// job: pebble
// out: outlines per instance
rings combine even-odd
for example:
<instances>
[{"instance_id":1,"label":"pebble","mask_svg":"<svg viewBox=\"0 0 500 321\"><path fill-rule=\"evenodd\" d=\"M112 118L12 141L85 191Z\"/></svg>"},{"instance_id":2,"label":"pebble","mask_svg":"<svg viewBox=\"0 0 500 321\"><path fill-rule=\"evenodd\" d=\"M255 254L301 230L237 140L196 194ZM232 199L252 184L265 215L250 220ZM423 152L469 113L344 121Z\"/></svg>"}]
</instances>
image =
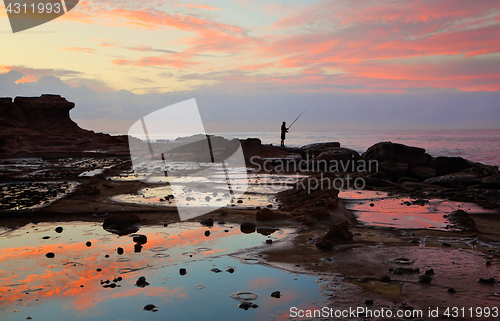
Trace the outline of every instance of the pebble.
<instances>
[{"instance_id":1,"label":"pebble","mask_svg":"<svg viewBox=\"0 0 500 321\"><path fill-rule=\"evenodd\" d=\"M204 234L206 237L210 236L210 231L208 230L204 232Z\"/></svg>"},{"instance_id":2,"label":"pebble","mask_svg":"<svg viewBox=\"0 0 500 321\"><path fill-rule=\"evenodd\" d=\"M118 255L122 255L124 253L124 249L120 247L117 248L117 253Z\"/></svg>"},{"instance_id":3,"label":"pebble","mask_svg":"<svg viewBox=\"0 0 500 321\"><path fill-rule=\"evenodd\" d=\"M388 276L385 275L381 277L380 276L379 281L382 282L386 283L391 282L391 278Z\"/></svg>"},{"instance_id":4,"label":"pebble","mask_svg":"<svg viewBox=\"0 0 500 321\"><path fill-rule=\"evenodd\" d=\"M187 272L188 271L184 268L180 268L179 270L179 274L182 276L186 274Z\"/></svg>"},{"instance_id":5,"label":"pebble","mask_svg":"<svg viewBox=\"0 0 500 321\"><path fill-rule=\"evenodd\" d=\"M56 227L55 230L57 233L62 233L63 232L63 228L59 226L60 227Z\"/></svg>"},{"instance_id":6,"label":"pebble","mask_svg":"<svg viewBox=\"0 0 500 321\"><path fill-rule=\"evenodd\" d=\"M93 244L89 241L87 241L86 244L87 247L89 247Z\"/></svg>"},{"instance_id":7,"label":"pebble","mask_svg":"<svg viewBox=\"0 0 500 321\"><path fill-rule=\"evenodd\" d=\"M367 305L372 305L374 302L375 301L371 299L367 299L363 302Z\"/></svg>"},{"instance_id":8,"label":"pebble","mask_svg":"<svg viewBox=\"0 0 500 321\"><path fill-rule=\"evenodd\" d=\"M280 291L275 291L271 293L271 297L275 298L279 298L278 299L282 296L281 295Z\"/></svg>"},{"instance_id":9,"label":"pebble","mask_svg":"<svg viewBox=\"0 0 500 321\"><path fill-rule=\"evenodd\" d=\"M156 306L152 304L148 304L142 308L147 311L154 311L152 312L158 311L154 308L156 308Z\"/></svg>"},{"instance_id":10,"label":"pebble","mask_svg":"<svg viewBox=\"0 0 500 321\"><path fill-rule=\"evenodd\" d=\"M451 293L456 293L457 291L452 287L448 289L448 292Z\"/></svg>"},{"instance_id":11,"label":"pebble","mask_svg":"<svg viewBox=\"0 0 500 321\"><path fill-rule=\"evenodd\" d=\"M429 283L433 280L432 279L429 275L425 274L418 276L418 282L421 283Z\"/></svg>"},{"instance_id":12,"label":"pebble","mask_svg":"<svg viewBox=\"0 0 500 321\"><path fill-rule=\"evenodd\" d=\"M272 244L273 242L273 240L271 239L266 239L266 243L268 244Z\"/></svg>"},{"instance_id":13,"label":"pebble","mask_svg":"<svg viewBox=\"0 0 500 321\"><path fill-rule=\"evenodd\" d=\"M147 279L143 276L139 277L135 284L135 286L143 288L149 285L150 283L145 280Z\"/></svg>"},{"instance_id":14,"label":"pebble","mask_svg":"<svg viewBox=\"0 0 500 321\"><path fill-rule=\"evenodd\" d=\"M52 252L48 252L46 255L47 258L54 258L55 256L56 255Z\"/></svg>"}]
</instances>

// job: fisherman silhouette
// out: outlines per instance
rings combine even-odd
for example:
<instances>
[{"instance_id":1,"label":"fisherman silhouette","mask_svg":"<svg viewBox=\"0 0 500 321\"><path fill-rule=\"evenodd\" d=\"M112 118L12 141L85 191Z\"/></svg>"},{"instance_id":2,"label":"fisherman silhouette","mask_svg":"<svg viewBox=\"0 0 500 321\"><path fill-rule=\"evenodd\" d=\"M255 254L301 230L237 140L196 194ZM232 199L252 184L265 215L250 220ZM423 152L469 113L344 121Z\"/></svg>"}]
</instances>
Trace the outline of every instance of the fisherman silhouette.
<instances>
[{"instance_id":1,"label":"fisherman silhouette","mask_svg":"<svg viewBox=\"0 0 500 321\"><path fill-rule=\"evenodd\" d=\"M286 123L284 120L281 126L281 147L282 147L286 146L284 145L284 141L286 137L286 133L288 132L288 128L286 127Z\"/></svg>"}]
</instances>

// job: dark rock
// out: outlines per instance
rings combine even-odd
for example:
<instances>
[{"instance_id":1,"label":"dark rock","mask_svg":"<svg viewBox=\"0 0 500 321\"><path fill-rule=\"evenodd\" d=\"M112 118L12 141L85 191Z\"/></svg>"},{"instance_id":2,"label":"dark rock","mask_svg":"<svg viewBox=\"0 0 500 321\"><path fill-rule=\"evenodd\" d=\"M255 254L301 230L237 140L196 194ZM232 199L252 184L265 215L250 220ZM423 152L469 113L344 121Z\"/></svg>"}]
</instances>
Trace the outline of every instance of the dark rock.
<instances>
[{"instance_id":1,"label":"dark rock","mask_svg":"<svg viewBox=\"0 0 500 321\"><path fill-rule=\"evenodd\" d=\"M141 244L137 243L134 246L134 253L141 253L143 246Z\"/></svg>"},{"instance_id":2,"label":"dark rock","mask_svg":"<svg viewBox=\"0 0 500 321\"><path fill-rule=\"evenodd\" d=\"M324 235L322 239L317 242L316 245L319 248L330 250L334 244L336 244L347 241L351 240L353 236L352 232L350 232L348 228L349 224L347 219L339 219L329 225L329 231Z\"/></svg>"},{"instance_id":3,"label":"dark rock","mask_svg":"<svg viewBox=\"0 0 500 321\"><path fill-rule=\"evenodd\" d=\"M257 305L252 302L250 302L246 301L241 303L237 306L242 309L247 310L250 308L256 308L259 306Z\"/></svg>"},{"instance_id":4,"label":"dark rock","mask_svg":"<svg viewBox=\"0 0 500 321\"><path fill-rule=\"evenodd\" d=\"M55 256L56 255L52 252L47 252L45 256L48 258L54 258Z\"/></svg>"},{"instance_id":5,"label":"dark rock","mask_svg":"<svg viewBox=\"0 0 500 321\"><path fill-rule=\"evenodd\" d=\"M430 283L432 281L432 277L431 277L428 275L427 274L423 274L418 277L418 282L421 283Z\"/></svg>"},{"instance_id":6,"label":"dark rock","mask_svg":"<svg viewBox=\"0 0 500 321\"><path fill-rule=\"evenodd\" d=\"M461 157L436 157L429 162L429 167L430 167L436 170L436 175L440 176L460 172L466 169L473 167L473 164Z\"/></svg>"},{"instance_id":7,"label":"dark rock","mask_svg":"<svg viewBox=\"0 0 500 321\"><path fill-rule=\"evenodd\" d=\"M140 224L140 220L138 216L134 214L117 214L106 218L103 223L103 227L106 231L114 233L120 235L125 235L137 232L139 229Z\"/></svg>"},{"instance_id":8,"label":"dark rock","mask_svg":"<svg viewBox=\"0 0 500 321\"><path fill-rule=\"evenodd\" d=\"M291 217L290 216L277 210L272 210L268 208L264 208L259 210L256 212L256 220L259 221L264 221L277 220L288 219Z\"/></svg>"},{"instance_id":9,"label":"dark rock","mask_svg":"<svg viewBox=\"0 0 500 321\"><path fill-rule=\"evenodd\" d=\"M391 177L393 181L397 181L398 179L403 177L407 175L408 171L408 164L402 163L397 163L390 160L384 162L380 162L378 166L379 170L382 171L386 172Z\"/></svg>"},{"instance_id":10,"label":"dark rock","mask_svg":"<svg viewBox=\"0 0 500 321\"><path fill-rule=\"evenodd\" d=\"M493 277L489 277L491 278L480 278L479 281L481 283L490 284L494 284L495 282L495 278Z\"/></svg>"},{"instance_id":11,"label":"dark rock","mask_svg":"<svg viewBox=\"0 0 500 321\"><path fill-rule=\"evenodd\" d=\"M493 175L482 178L481 183L482 186L486 188L493 189L500 189L500 174L496 174L494 175Z\"/></svg>"},{"instance_id":12,"label":"dark rock","mask_svg":"<svg viewBox=\"0 0 500 321\"><path fill-rule=\"evenodd\" d=\"M89 241L87 241L86 244L87 247L89 247L93 244Z\"/></svg>"},{"instance_id":13,"label":"dark rock","mask_svg":"<svg viewBox=\"0 0 500 321\"><path fill-rule=\"evenodd\" d=\"M215 273L219 273L223 272L223 271L217 268L212 268L211 271Z\"/></svg>"},{"instance_id":14,"label":"dark rock","mask_svg":"<svg viewBox=\"0 0 500 321\"><path fill-rule=\"evenodd\" d=\"M273 242L273 240L271 239L266 239L266 243L268 244L272 244Z\"/></svg>"},{"instance_id":15,"label":"dark rock","mask_svg":"<svg viewBox=\"0 0 500 321\"><path fill-rule=\"evenodd\" d=\"M317 156L313 159L309 161L308 168L314 171L326 170L336 172L355 172L356 170L357 162L360 157L358 153L354 150L346 148L337 147L333 147L327 149L323 151Z\"/></svg>"},{"instance_id":16,"label":"dark rock","mask_svg":"<svg viewBox=\"0 0 500 321\"><path fill-rule=\"evenodd\" d=\"M425 271L426 276L427 275L434 275L435 273L433 269L432 268Z\"/></svg>"},{"instance_id":17,"label":"dark rock","mask_svg":"<svg viewBox=\"0 0 500 321\"><path fill-rule=\"evenodd\" d=\"M456 293L457 291L452 287L448 289L448 292L451 293Z\"/></svg>"},{"instance_id":18,"label":"dark rock","mask_svg":"<svg viewBox=\"0 0 500 321\"><path fill-rule=\"evenodd\" d=\"M139 277L135 284L135 286L143 288L149 285L150 285L146 280L146 278L144 276L140 276L142 277Z\"/></svg>"},{"instance_id":19,"label":"dark rock","mask_svg":"<svg viewBox=\"0 0 500 321\"><path fill-rule=\"evenodd\" d=\"M435 169L430 167L414 167L409 169L409 174L414 177L422 181L436 176L438 174L437 173Z\"/></svg>"},{"instance_id":20,"label":"dark rock","mask_svg":"<svg viewBox=\"0 0 500 321\"><path fill-rule=\"evenodd\" d=\"M243 202L243 200L239 199L241 200L237 200L238 205L239 204L242 204Z\"/></svg>"},{"instance_id":21,"label":"dark rock","mask_svg":"<svg viewBox=\"0 0 500 321\"><path fill-rule=\"evenodd\" d=\"M455 226L457 227L469 229L475 229L475 224L474 220L469 217L468 213L462 210L456 210L447 216L447 220Z\"/></svg>"},{"instance_id":22,"label":"dark rock","mask_svg":"<svg viewBox=\"0 0 500 321\"><path fill-rule=\"evenodd\" d=\"M282 296L281 295L280 291L273 291L275 292L271 293L271 297L275 298L279 298L278 299Z\"/></svg>"},{"instance_id":23,"label":"dark rock","mask_svg":"<svg viewBox=\"0 0 500 321\"><path fill-rule=\"evenodd\" d=\"M363 302L367 305L373 305L374 301L375 300L369 299L367 299Z\"/></svg>"},{"instance_id":24,"label":"dark rock","mask_svg":"<svg viewBox=\"0 0 500 321\"><path fill-rule=\"evenodd\" d=\"M380 142L368 148L366 152L361 155L361 158L366 161L372 160L376 160L379 162L391 161L393 162L406 164L410 167L425 166L427 165L428 159L423 148L413 147L401 144L389 142Z\"/></svg>"},{"instance_id":25,"label":"dark rock","mask_svg":"<svg viewBox=\"0 0 500 321\"><path fill-rule=\"evenodd\" d=\"M234 268L229 268L226 270L228 273L232 273L230 274L234 273L235 269L234 271Z\"/></svg>"},{"instance_id":26,"label":"dark rock","mask_svg":"<svg viewBox=\"0 0 500 321\"><path fill-rule=\"evenodd\" d=\"M182 276L186 274L187 272L188 271L184 268L180 268L179 270L179 274Z\"/></svg>"},{"instance_id":27,"label":"dark rock","mask_svg":"<svg viewBox=\"0 0 500 321\"><path fill-rule=\"evenodd\" d=\"M148 311L155 311L156 306L152 304L148 304L142 308L145 310Z\"/></svg>"},{"instance_id":28,"label":"dark rock","mask_svg":"<svg viewBox=\"0 0 500 321\"><path fill-rule=\"evenodd\" d=\"M96 270L97 272L101 272L103 270L101 268L97 268Z\"/></svg>"},{"instance_id":29,"label":"dark rock","mask_svg":"<svg viewBox=\"0 0 500 321\"><path fill-rule=\"evenodd\" d=\"M256 231L256 224L254 223L249 222L245 222L241 224L240 227L241 232L247 234L252 233Z\"/></svg>"},{"instance_id":30,"label":"dark rock","mask_svg":"<svg viewBox=\"0 0 500 321\"><path fill-rule=\"evenodd\" d=\"M206 226L213 226L214 222L213 218L210 217L210 218L205 219L201 221L200 222L201 225Z\"/></svg>"},{"instance_id":31,"label":"dark rock","mask_svg":"<svg viewBox=\"0 0 500 321\"><path fill-rule=\"evenodd\" d=\"M474 185L481 184L481 180L474 174L466 173L452 173L454 174L449 174L441 176L431 178L424 181L424 183L442 186L445 187L465 187Z\"/></svg>"},{"instance_id":32,"label":"dark rock","mask_svg":"<svg viewBox=\"0 0 500 321\"><path fill-rule=\"evenodd\" d=\"M207 237L211 235L209 234L211 234L209 230L208 230L204 232L204 235Z\"/></svg>"},{"instance_id":33,"label":"dark rock","mask_svg":"<svg viewBox=\"0 0 500 321\"><path fill-rule=\"evenodd\" d=\"M43 237L41 238L43 239L50 239L50 236L45 236Z\"/></svg>"},{"instance_id":34,"label":"dark rock","mask_svg":"<svg viewBox=\"0 0 500 321\"><path fill-rule=\"evenodd\" d=\"M442 246L446 247L450 247L453 246L449 243L444 242L443 241Z\"/></svg>"},{"instance_id":35,"label":"dark rock","mask_svg":"<svg viewBox=\"0 0 500 321\"><path fill-rule=\"evenodd\" d=\"M118 255L122 255L124 253L124 249L120 247L117 248L117 253Z\"/></svg>"},{"instance_id":36,"label":"dark rock","mask_svg":"<svg viewBox=\"0 0 500 321\"><path fill-rule=\"evenodd\" d=\"M142 244L146 244L147 242L147 236L143 235L137 235L133 236L133 242L135 242L142 245Z\"/></svg>"},{"instance_id":37,"label":"dark rock","mask_svg":"<svg viewBox=\"0 0 500 321\"><path fill-rule=\"evenodd\" d=\"M61 227L56 227L55 230L57 233L62 233L63 232L63 228Z\"/></svg>"},{"instance_id":38,"label":"dark rock","mask_svg":"<svg viewBox=\"0 0 500 321\"><path fill-rule=\"evenodd\" d=\"M391 282L391 278L388 276L385 275L381 277L378 280L381 282L387 283Z\"/></svg>"}]
</instances>

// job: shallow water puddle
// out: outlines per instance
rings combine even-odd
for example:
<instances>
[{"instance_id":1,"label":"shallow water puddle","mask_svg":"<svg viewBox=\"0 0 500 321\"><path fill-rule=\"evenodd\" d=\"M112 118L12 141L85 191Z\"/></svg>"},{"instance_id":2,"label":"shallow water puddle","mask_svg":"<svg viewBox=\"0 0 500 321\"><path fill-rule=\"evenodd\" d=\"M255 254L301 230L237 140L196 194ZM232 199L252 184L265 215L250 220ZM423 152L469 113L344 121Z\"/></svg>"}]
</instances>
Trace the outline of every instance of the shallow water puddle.
<instances>
[{"instance_id":1,"label":"shallow water puddle","mask_svg":"<svg viewBox=\"0 0 500 321\"><path fill-rule=\"evenodd\" d=\"M275 193L291 188L302 176L292 175L252 174L245 175L243 172L240 176L233 176L231 183L231 187L235 190L239 189L243 186L247 186L246 193L241 197L234 199L227 193L225 175L221 174L215 174L208 177L194 176L168 177L168 181L172 184L166 186L141 189L137 194L130 194L118 195L110 198L115 201L130 203L165 206L172 206L221 207L229 207L254 208L258 206L263 207L277 208L278 204L275 198ZM162 176L150 176L147 181L160 182L166 179ZM172 195L176 196L175 200Z\"/></svg>"},{"instance_id":2,"label":"shallow water puddle","mask_svg":"<svg viewBox=\"0 0 500 321\"><path fill-rule=\"evenodd\" d=\"M197 223L175 223L168 226L144 227L138 233L148 236L139 253L132 237L136 235L118 236L104 231L100 225L84 222L74 222L57 225L63 228L62 233L57 233L54 225L49 223L31 224L18 229L5 232L0 236L0 277L2 285L0 289L0 320L24 319L29 316L36 320L61 320L76 319L115 320L119 319L134 320L152 319L156 320L227 319L241 319L245 320L266 319L281 312L286 313L290 306L309 306L322 301L317 277L293 274L261 265L258 260L251 262L227 255L256 246L274 246L266 243L266 239L279 240L292 233L293 229L257 229L261 233L242 234L238 226L220 222L212 227L204 227ZM246 310L237 307L241 302L229 296L238 292L249 292L258 296L251 301L259 307ZM154 304L156 312L142 310L147 304ZM270 296L273 291L281 291L281 298L277 299Z\"/></svg>"},{"instance_id":3,"label":"shallow water puddle","mask_svg":"<svg viewBox=\"0 0 500 321\"><path fill-rule=\"evenodd\" d=\"M347 209L351 210L360 222L367 225L373 225L402 228L415 228L413 229L428 228L442 230L450 230L450 224L443 216L451 213L452 211L461 209L471 214L497 214L497 211L493 210L484 209L477 205L472 203L458 202L439 199L421 200L414 199L407 197L391 197L382 192L355 190L357 191L343 191L339 193L339 196L345 204Z\"/></svg>"}]
</instances>

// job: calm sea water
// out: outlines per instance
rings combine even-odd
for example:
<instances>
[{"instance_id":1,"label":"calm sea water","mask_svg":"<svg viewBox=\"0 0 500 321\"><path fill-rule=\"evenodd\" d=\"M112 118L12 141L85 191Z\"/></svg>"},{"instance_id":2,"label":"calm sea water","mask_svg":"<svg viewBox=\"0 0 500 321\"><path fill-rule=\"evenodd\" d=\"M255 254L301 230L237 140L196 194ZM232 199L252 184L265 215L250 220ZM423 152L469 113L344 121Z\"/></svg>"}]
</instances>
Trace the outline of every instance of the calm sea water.
<instances>
[{"instance_id":1,"label":"calm sea water","mask_svg":"<svg viewBox=\"0 0 500 321\"><path fill-rule=\"evenodd\" d=\"M341 143L341 146L353 149L361 153L377 142L387 141L425 148L427 152L433 156L460 156L473 161L493 165L500 166L500 129L480 130L375 130L312 132L291 132L287 134L287 138L285 142L287 146L301 146L312 143L337 141ZM217 134L241 138L259 137L265 144L280 145L280 132L275 132L245 132L215 133Z\"/></svg>"}]
</instances>

